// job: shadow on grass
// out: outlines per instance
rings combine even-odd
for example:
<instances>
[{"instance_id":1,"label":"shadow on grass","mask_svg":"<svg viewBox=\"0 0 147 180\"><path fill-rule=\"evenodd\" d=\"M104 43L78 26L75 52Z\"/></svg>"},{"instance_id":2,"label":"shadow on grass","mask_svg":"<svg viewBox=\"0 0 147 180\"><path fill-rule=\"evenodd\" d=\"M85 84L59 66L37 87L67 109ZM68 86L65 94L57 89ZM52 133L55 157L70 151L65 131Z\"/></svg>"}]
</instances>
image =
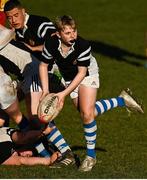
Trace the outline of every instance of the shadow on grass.
<instances>
[{"instance_id":1,"label":"shadow on grass","mask_svg":"<svg viewBox=\"0 0 147 180\"><path fill-rule=\"evenodd\" d=\"M86 150L86 147L82 146L73 146L70 148L74 151L81 150ZM97 150L95 151L107 152L107 150L103 148L99 147L94 148Z\"/></svg>"},{"instance_id":2,"label":"shadow on grass","mask_svg":"<svg viewBox=\"0 0 147 180\"><path fill-rule=\"evenodd\" d=\"M118 61L123 61L129 64L136 66L142 66L141 62L139 62L140 60L143 61L147 60L147 58L145 56L134 53L118 47L114 45L112 45L99 41L89 41L91 45L93 53L94 52L100 54L104 56L106 56L110 58L114 59ZM133 60L131 59L129 58L133 58ZM135 61L136 60L138 61Z\"/></svg>"}]
</instances>

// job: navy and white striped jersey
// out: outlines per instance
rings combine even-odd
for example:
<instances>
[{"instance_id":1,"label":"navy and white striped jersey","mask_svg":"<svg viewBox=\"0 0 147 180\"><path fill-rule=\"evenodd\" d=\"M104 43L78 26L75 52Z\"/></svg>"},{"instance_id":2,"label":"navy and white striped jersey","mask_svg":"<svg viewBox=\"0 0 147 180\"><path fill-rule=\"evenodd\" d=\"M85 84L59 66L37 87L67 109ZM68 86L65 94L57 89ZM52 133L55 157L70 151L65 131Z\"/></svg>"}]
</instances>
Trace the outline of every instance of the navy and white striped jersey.
<instances>
[{"instance_id":1,"label":"navy and white striped jersey","mask_svg":"<svg viewBox=\"0 0 147 180\"><path fill-rule=\"evenodd\" d=\"M52 63L53 59L58 66L61 73L65 81L72 81L78 72L78 66L83 66L87 67L87 76L90 75L94 74L98 72L98 68L96 60L91 54L91 47L88 41L85 40L79 36L77 38L75 42L66 56L63 56L61 50L61 44L60 39L56 36L51 36L53 37L48 37L45 42L44 47L42 54L43 58L42 57L42 61L49 64Z\"/></svg>"},{"instance_id":2,"label":"navy and white striped jersey","mask_svg":"<svg viewBox=\"0 0 147 180\"><path fill-rule=\"evenodd\" d=\"M20 41L22 41L32 46L42 45L44 43L46 36L47 33L49 36L56 31L55 27L51 21L46 17L39 16L35 15L30 15L26 14L24 28L22 29L17 29L15 30L16 34L16 39Z\"/></svg>"}]
</instances>

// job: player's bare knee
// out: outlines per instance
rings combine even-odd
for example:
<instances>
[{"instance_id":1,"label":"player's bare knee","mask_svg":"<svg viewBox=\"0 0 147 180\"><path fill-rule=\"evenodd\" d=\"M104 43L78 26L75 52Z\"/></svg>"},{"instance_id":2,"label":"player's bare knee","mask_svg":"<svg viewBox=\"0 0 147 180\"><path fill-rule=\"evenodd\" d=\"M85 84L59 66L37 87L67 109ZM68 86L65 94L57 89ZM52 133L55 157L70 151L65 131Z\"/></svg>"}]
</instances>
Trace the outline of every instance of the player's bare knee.
<instances>
[{"instance_id":1,"label":"player's bare knee","mask_svg":"<svg viewBox=\"0 0 147 180\"><path fill-rule=\"evenodd\" d=\"M82 120L83 118L84 123L88 123L92 120L94 119L94 115L93 111L84 111L86 112L82 112L81 114Z\"/></svg>"}]
</instances>

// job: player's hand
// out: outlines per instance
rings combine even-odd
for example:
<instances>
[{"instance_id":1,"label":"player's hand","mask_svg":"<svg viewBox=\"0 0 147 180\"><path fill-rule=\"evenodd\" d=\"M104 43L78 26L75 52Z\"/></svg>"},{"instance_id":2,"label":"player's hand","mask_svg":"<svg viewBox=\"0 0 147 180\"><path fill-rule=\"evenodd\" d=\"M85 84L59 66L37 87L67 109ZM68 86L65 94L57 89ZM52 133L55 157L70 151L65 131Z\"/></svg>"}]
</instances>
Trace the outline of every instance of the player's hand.
<instances>
[{"instance_id":1,"label":"player's hand","mask_svg":"<svg viewBox=\"0 0 147 180\"><path fill-rule=\"evenodd\" d=\"M32 46L28 44L24 43L26 47L27 46L31 51L42 51L43 49L43 45L33 46Z\"/></svg>"},{"instance_id":2,"label":"player's hand","mask_svg":"<svg viewBox=\"0 0 147 180\"><path fill-rule=\"evenodd\" d=\"M34 51L34 47L29 45L29 44L23 42L26 47L27 47L32 51Z\"/></svg>"},{"instance_id":3,"label":"player's hand","mask_svg":"<svg viewBox=\"0 0 147 180\"><path fill-rule=\"evenodd\" d=\"M43 98L48 94L50 93L47 91L43 91L41 96L40 99L41 102Z\"/></svg>"},{"instance_id":4,"label":"player's hand","mask_svg":"<svg viewBox=\"0 0 147 180\"><path fill-rule=\"evenodd\" d=\"M60 92L54 95L58 97L58 106L62 109L64 105L65 97L66 97L63 91L61 92Z\"/></svg>"}]
</instances>

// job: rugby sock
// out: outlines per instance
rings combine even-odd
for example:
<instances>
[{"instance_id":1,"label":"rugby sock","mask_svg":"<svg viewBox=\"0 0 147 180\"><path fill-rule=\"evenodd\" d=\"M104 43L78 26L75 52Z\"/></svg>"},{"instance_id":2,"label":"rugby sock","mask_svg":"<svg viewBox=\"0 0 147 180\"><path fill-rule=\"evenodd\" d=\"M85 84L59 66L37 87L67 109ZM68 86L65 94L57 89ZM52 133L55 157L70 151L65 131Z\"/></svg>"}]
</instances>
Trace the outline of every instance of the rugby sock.
<instances>
[{"instance_id":1,"label":"rugby sock","mask_svg":"<svg viewBox=\"0 0 147 180\"><path fill-rule=\"evenodd\" d=\"M20 130L24 130L29 126L29 122L27 118L23 115L22 114L22 118L19 124L18 123L18 128L19 126Z\"/></svg>"},{"instance_id":2,"label":"rugby sock","mask_svg":"<svg viewBox=\"0 0 147 180\"><path fill-rule=\"evenodd\" d=\"M49 123L49 127L53 127L54 128L48 136L47 134L47 140L54 144L59 150L62 154L68 150L71 150L69 146L64 139L61 133L57 128L54 123L54 121L52 121Z\"/></svg>"},{"instance_id":3,"label":"rugby sock","mask_svg":"<svg viewBox=\"0 0 147 180\"><path fill-rule=\"evenodd\" d=\"M125 106L125 103L123 98L121 97L116 97L118 98L114 98L103 100L97 101L95 105L96 109L96 116L100 114L102 114L107 111L114 108L118 107L122 107Z\"/></svg>"},{"instance_id":4,"label":"rugby sock","mask_svg":"<svg viewBox=\"0 0 147 180\"><path fill-rule=\"evenodd\" d=\"M50 157L51 156L47 150L45 148L43 144L44 143L39 142L41 143L36 144L35 147L35 148L39 155L41 155L43 157Z\"/></svg>"},{"instance_id":5,"label":"rugby sock","mask_svg":"<svg viewBox=\"0 0 147 180\"><path fill-rule=\"evenodd\" d=\"M96 133L97 127L96 120L93 120L92 122L88 124L84 124L83 127L84 125L84 133L86 141L87 147L87 156L89 156L93 158L96 158L95 146L96 144Z\"/></svg>"}]
</instances>

